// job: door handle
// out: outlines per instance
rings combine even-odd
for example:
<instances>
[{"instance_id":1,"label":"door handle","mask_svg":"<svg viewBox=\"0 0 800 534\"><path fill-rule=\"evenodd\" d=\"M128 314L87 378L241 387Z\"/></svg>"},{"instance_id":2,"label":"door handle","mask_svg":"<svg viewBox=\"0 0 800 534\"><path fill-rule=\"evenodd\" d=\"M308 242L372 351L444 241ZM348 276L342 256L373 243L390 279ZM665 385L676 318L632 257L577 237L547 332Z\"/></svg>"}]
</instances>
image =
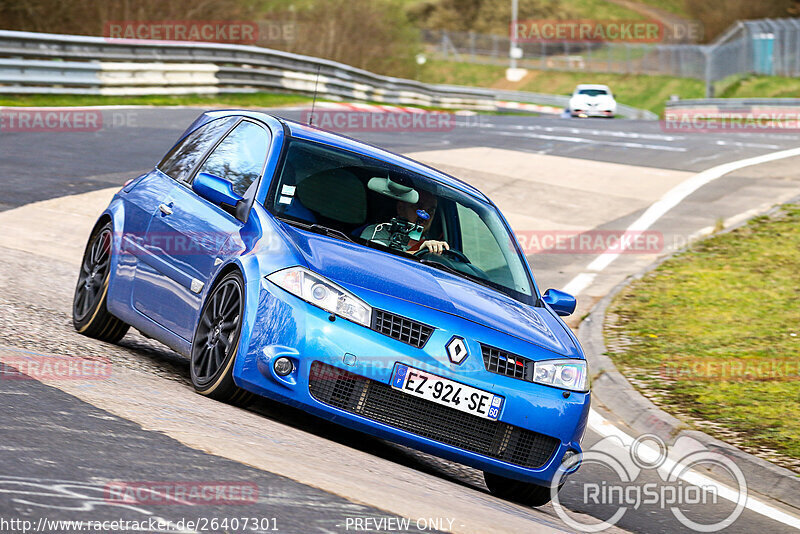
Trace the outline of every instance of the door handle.
<instances>
[{"instance_id":1,"label":"door handle","mask_svg":"<svg viewBox=\"0 0 800 534\"><path fill-rule=\"evenodd\" d=\"M158 206L163 215L171 215L173 212L172 208L168 205L162 203Z\"/></svg>"}]
</instances>

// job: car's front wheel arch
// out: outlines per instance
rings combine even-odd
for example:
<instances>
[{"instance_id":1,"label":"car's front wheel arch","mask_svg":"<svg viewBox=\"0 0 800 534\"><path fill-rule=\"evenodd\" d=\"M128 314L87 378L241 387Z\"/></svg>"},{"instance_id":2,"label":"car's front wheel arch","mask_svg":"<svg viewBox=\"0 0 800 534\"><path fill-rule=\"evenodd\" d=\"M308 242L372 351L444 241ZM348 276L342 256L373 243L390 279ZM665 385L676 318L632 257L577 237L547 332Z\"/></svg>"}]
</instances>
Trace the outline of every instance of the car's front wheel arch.
<instances>
[{"instance_id":1,"label":"car's front wheel arch","mask_svg":"<svg viewBox=\"0 0 800 534\"><path fill-rule=\"evenodd\" d=\"M196 324L192 342L190 368L191 379L196 391L205 396L239 405L248 404L252 398L251 394L235 385L233 377L233 368L240 351L247 309L247 284L243 273L234 262L223 267L216 276L207 293ZM236 317L227 319L237 321L230 343L230 348L226 350L217 370L208 377L198 370L198 366L204 356L209 359L213 356L203 353L208 351L208 324L223 320L213 316L217 313L213 308L214 300L224 300L232 292L236 292L238 301ZM224 285L225 294L221 295L219 289Z\"/></svg>"}]
</instances>

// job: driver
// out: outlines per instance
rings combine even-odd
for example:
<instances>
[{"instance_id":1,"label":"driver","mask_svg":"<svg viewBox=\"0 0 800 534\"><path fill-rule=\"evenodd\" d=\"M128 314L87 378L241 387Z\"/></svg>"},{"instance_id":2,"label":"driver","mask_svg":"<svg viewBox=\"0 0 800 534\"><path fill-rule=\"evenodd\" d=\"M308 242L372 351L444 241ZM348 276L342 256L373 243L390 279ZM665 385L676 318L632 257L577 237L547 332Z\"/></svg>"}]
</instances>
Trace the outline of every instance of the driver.
<instances>
[{"instance_id":1,"label":"driver","mask_svg":"<svg viewBox=\"0 0 800 534\"><path fill-rule=\"evenodd\" d=\"M439 254L450 248L447 242L429 239L425 239L434 218L438 203L437 197L428 191L420 190L419 199L416 204L397 200L396 211L398 217L407 221L420 225L423 229L419 239L410 238L403 246L404 252L415 253L425 249L432 253ZM391 237L391 223L380 223L367 226L361 233L360 237L366 240L370 240L388 244Z\"/></svg>"}]
</instances>

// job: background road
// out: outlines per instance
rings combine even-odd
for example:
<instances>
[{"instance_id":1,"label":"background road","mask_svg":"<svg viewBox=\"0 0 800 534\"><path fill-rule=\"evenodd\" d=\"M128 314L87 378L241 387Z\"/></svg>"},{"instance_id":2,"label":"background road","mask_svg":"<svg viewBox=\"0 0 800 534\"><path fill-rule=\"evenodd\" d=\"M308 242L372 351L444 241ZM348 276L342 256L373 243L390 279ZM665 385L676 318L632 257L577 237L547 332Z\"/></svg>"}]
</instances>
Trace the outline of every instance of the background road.
<instances>
[{"instance_id":1,"label":"background road","mask_svg":"<svg viewBox=\"0 0 800 534\"><path fill-rule=\"evenodd\" d=\"M0 476L0 510L37 517L41 509L19 503L19 496L3 489L37 482L34 478L59 479L96 488L105 480L193 478L255 481L267 499L259 504L260 515L279 515L291 533L300 508L310 529L338 531L344 517L384 516L390 505L379 493L395 491L391 498L418 510L423 501L462 500L477 510L503 518L507 527L517 523L545 529L562 524L550 506L534 512L487 496L477 471L336 427L296 411L262 401L247 412L192 395L185 360L132 332L117 348L74 335L69 324L70 299L76 271L69 255L45 261L41 249L15 243L0 255L0 345L51 354L100 354L113 360L117 382L89 385L57 384L57 389L37 382L3 382L0 392L13 408L0 416L0 453L22 458ZM501 183L503 189L535 195L519 207L510 199L498 202L518 232L517 221L530 230L533 211L558 228L560 212L573 208L584 228L624 229L659 195L692 173L723 163L797 146L794 136L679 134L663 133L658 123L633 121L583 121L515 116L465 116L453 131L437 133L352 133L356 137L397 152L413 154L479 186ZM92 133L1 133L0 210L117 186L153 166L200 110L186 109L104 110L104 123L119 125ZM699 190L655 225L669 244L679 245L699 229L800 193L797 161L788 160L734 173ZM279 465L267 466L244 452L220 452L196 434L216 432L231 419L252 421L252 435L230 427L221 429L266 446L275 446ZM530 257L541 287L562 287L594 258L585 254L535 254ZM585 503L584 482L610 479L604 469L586 465L564 488L562 501L568 508L605 520L617 509L613 506ZM627 511L619 526L635 532L674 532L686 529L669 511L651 505ZM583 310L624 276L655 258L656 254L622 258L582 295ZM337 472L345 482L317 479L296 467L280 446L301 448L309 463L334 473L349 456L376 470ZM0 218L0 226L25 241L25 227L33 234L48 222L27 208ZM790 531L787 526L747 509L729 532ZM733 506L682 506L688 516L707 522L725 516ZM344 483L349 479L374 485L372 501ZM480 531L480 522L462 514L455 529ZM604 210L605 195L626 193L632 198ZM308 481L332 491L318 490L272 473ZM184 511L164 507L147 513L177 516ZM589 430L583 447L591 447L601 436ZM299 119L300 110L276 110L278 115ZM120 414L146 428L164 431L176 440L138 427ZM569 169L579 169L583 182L568 177ZM235 457L235 463L194 449ZM459 506L442 504L442 517ZM175 399L171 414L158 410ZM654 473L644 480L662 484ZM70 515L51 507L47 513ZM536 185L523 181L533 175ZM299 509L284 504L291 499ZM19 447L16 442L37 444Z\"/></svg>"},{"instance_id":2,"label":"background road","mask_svg":"<svg viewBox=\"0 0 800 534\"><path fill-rule=\"evenodd\" d=\"M696 172L718 164L796 146L796 136L773 134L676 134L664 132L658 121L606 120L574 120L546 117L478 115L459 117L457 127L450 132L351 132L350 136L402 153L470 147L496 147L514 151L553 155L581 159ZM202 109L116 109L103 111L105 128L97 132L1 132L3 187L0 210L36 201L113 186L153 166ZM295 120L301 120L302 111L289 108L274 111L280 116Z\"/></svg>"}]
</instances>

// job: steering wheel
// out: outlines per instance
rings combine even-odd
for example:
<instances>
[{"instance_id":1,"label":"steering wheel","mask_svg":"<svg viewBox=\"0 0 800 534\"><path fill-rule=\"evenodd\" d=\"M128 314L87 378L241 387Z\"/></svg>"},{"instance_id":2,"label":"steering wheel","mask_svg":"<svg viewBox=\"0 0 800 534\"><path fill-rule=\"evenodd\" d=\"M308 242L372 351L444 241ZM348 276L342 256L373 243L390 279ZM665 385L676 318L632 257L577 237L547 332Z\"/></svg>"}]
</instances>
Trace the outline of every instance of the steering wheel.
<instances>
[{"instance_id":1,"label":"steering wheel","mask_svg":"<svg viewBox=\"0 0 800 534\"><path fill-rule=\"evenodd\" d=\"M448 256L462 263L469 264L471 263L469 259L461 252L457 250L451 249L445 249L438 255ZM421 257L430 254L435 254L426 248L424 248L416 252L413 256Z\"/></svg>"}]
</instances>

